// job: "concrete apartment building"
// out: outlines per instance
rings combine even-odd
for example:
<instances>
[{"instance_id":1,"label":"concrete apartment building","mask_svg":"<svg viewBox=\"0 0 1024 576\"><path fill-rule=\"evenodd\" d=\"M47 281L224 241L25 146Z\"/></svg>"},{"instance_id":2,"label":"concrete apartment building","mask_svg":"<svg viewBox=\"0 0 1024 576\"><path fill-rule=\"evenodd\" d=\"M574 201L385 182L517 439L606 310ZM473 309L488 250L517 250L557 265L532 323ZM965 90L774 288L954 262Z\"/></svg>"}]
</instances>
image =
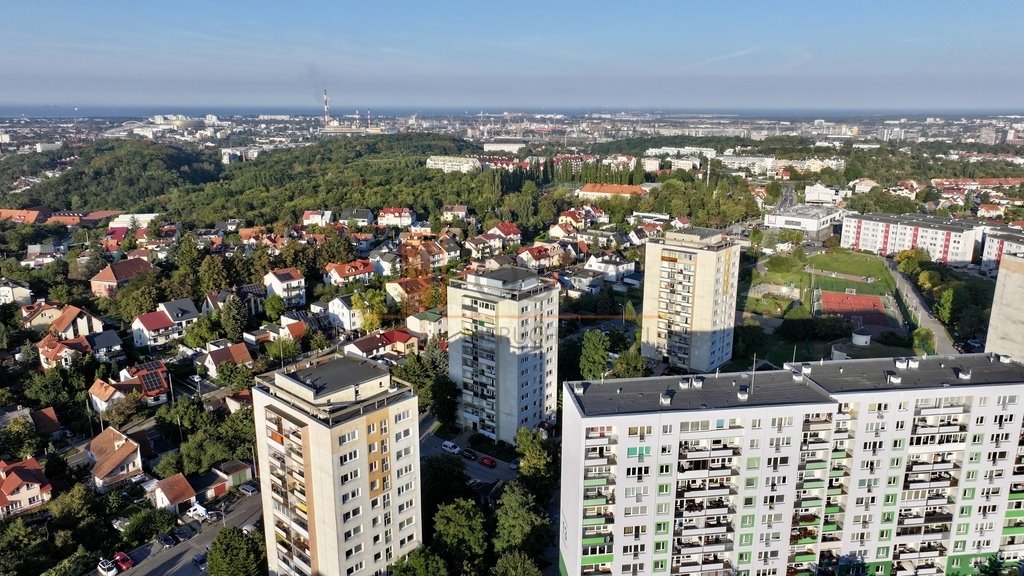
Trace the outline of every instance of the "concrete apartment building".
<instances>
[{"instance_id":1,"label":"concrete apartment building","mask_svg":"<svg viewBox=\"0 0 1024 576\"><path fill-rule=\"evenodd\" d=\"M841 556L857 555L865 562L866 575L903 576L966 573L998 551L1009 562L1024 556L1024 440L1021 434L1021 402L1024 397L1024 366L1006 356L974 354L920 358L850 360L789 365L775 371L564 383L560 525L558 529L562 574L745 576L813 575L816 568L829 568Z\"/></svg>"},{"instance_id":2,"label":"concrete apartment building","mask_svg":"<svg viewBox=\"0 0 1024 576\"><path fill-rule=\"evenodd\" d=\"M520 427L532 428L555 417L557 408L558 308L559 288L553 281L541 278L532 270L511 266L470 274L464 279L450 280L447 296L449 375L461 392L457 417L459 425L494 439L512 443Z\"/></svg>"},{"instance_id":3,"label":"concrete apartment building","mask_svg":"<svg viewBox=\"0 0 1024 576\"><path fill-rule=\"evenodd\" d=\"M927 251L933 261L953 266L964 266L969 265L980 245L983 227L974 223L918 214L897 215L871 213L867 214L848 214L844 217L841 241L841 246L853 250L863 250L886 256L908 249L921 248Z\"/></svg>"},{"instance_id":4,"label":"concrete apartment building","mask_svg":"<svg viewBox=\"0 0 1024 576\"><path fill-rule=\"evenodd\" d=\"M740 250L737 243L723 236L721 231L691 226L684 230L667 232L663 238L649 240L646 246L641 351L644 356L666 362L673 368L699 372L714 370L731 359L734 327Z\"/></svg>"},{"instance_id":5,"label":"concrete apartment building","mask_svg":"<svg viewBox=\"0 0 1024 576\"><path fill-rule=\"evenodd\" d=\"M422 543L419 494L419 447L417 398L409 387L392 380L387 369L369 360L331 353L258 376L252 390L257 436L257 448L270 575L334 576L385 574L387 567Z\"/></svg>"},{"instance_id":6,"label":"concrete apartment building","mask_svg":"<svg viewBox=\"0 0 1024 576\"><path fill-rule=\"evenodd\" d=\"M1018 359L1024 359L1024 285L1024 252L1017 254L1004 254L1001 259L1000 268L993 299L986 342L986 351L1009 355Z\"/></svg>"},{"instance_id":7,"label":"concrete apartment building","mask_svg":"<svg viewBox=\"0 0 1024 576\"><path fill-rule=\"evenodd\" d=\"M460 172L467 173L472 171L481 169L481 164L478 158L474 158L451 156L430 156L426 161L426 168L431 169L439 169L446 173L453 172Z\"/></svg>"},{"instance_id":8,"label":"concrete apartment building","mask_svg":"<svg viewBox=\"0 0 1024 576\"><path fill-rule=\"evenodd\" d=\"M996 272L999 268L1004 253L1017 254L1024 254L1024 231L1012 228L999 228L985 232L981 268L988 273Z\"/></svg>"},{"instance_id":9,"label":"concrete apartment building","mask_svg":"<svg viewBox=\"0 0 1024 576\"><path fill-rule=\"evenodd\" d=\"M784 229L791 229L803 232L806 238L820 241L833 235L833 228L842 221L842 210L831 206L825 206L805 204L799 204L764 216L764 226L775 230Z\"/></svg>"}]
</instances>

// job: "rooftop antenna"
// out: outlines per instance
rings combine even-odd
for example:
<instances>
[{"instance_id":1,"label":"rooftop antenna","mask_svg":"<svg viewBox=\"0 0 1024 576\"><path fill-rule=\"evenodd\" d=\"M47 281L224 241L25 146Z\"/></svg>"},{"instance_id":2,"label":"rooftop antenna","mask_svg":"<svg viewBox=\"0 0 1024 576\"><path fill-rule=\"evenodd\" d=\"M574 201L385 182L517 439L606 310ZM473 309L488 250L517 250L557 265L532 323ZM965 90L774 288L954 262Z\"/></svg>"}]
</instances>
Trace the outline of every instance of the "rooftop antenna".
<instances>
[{"instance_id":1,"label":"rooftop antenna","mask_svg":"<svg viewBox=\"0 0 1024 576\"><path fill-rule=\"evenodd\" d=\"M323 117L323 128L326 128L328 126L330 118L329 111L329 100L326 88L323 93L323 102L324 106Z\"/></svg>"},{"instance_id":2,"label":"rooftop antenna","mask_svg":"<svg viewBox=\"0 0 1024 576\"><path fill-rule=\"evenodd\" d=\"M748 395L752 396L754 389L754 383L756 372L756 365L757 367L756 360L757 362L756 355L756 351L753 356L753 365L751 373L751 379L748 392Z\"/></svg>"}]
</instances>

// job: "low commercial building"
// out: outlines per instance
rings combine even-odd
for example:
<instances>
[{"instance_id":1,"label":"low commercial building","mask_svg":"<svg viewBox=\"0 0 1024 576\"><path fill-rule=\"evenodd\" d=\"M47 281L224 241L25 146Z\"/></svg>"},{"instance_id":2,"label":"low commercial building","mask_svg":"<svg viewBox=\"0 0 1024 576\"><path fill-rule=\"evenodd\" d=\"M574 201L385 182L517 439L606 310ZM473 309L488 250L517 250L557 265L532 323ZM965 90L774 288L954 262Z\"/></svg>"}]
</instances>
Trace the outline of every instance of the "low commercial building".
<instances>
[{"instance_id":1,"label":"low commercial building","mask_svg":"<svg viewBox=\"0 0 1024 576\"><path fill-rule=\"evenodd\" d=\"M806 238L819 241L833 235L835 226L842 222L842 210L829 206L816 206L805 204L800 204L768 214L764 215L764 226L773 229L791 229L803 232Z\"/></svg>"}]
</instances>

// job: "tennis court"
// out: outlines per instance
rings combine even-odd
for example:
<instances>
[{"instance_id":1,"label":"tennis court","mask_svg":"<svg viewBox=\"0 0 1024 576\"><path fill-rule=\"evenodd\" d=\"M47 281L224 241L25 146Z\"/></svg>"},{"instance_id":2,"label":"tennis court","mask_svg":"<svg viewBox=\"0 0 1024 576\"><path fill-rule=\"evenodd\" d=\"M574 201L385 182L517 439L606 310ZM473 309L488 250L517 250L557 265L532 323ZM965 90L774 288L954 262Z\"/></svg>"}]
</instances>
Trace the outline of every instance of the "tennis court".
<instances>
[{"instance_id":1,"label":"tennis court","mask_svg":"<svg viewBox=\"0 0 1024 576\"><path fill-rule=\"evenodd\" d=\"M875 295L866 295L849 292L843 293L838 292L820 291L819 295L821 312L827 314L838 314L843 316L857 328L869 329L876 337L886 330L891 330L895 327L894 322L888 312L882 297Z\"/></svg>"}]
</instances>

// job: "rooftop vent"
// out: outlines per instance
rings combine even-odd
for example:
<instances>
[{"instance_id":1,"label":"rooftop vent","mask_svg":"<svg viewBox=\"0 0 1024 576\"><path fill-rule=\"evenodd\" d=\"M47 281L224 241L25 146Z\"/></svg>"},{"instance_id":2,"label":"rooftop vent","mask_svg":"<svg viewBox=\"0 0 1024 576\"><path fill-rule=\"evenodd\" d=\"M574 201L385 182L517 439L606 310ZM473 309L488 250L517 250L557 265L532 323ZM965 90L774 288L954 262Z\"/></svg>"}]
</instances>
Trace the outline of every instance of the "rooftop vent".
<instances>
[{"instance_id":1,"label":"rooftop vent","mask_svg":"<svg viewBox=\"0 0 1024 576\"><path fill-rule=\"evenodd\" d=\"M958 368L957 372L958 378L962 380L971 380L971 369Z\"/></svg>"},{"instance_id":2,"label":"rooftop vent","mask_svg":"<svg viewBox=\"0 0 1024 576\"><path fill-rule=\"evenodd\" d=\"M802 382L803 380L803 374L800 372L794 370L792 373L792 377L793 381L798 382Z\"/></svg>"},{"instance_id":3,"label":"rooftop vent","mask_svg":"<svg viewBox=\"0 0 1024 576\"><path fill-rule=\"evenodd\" d=\"M702 389L704 378L703 376L696 376L692 378L692 387L696 389Z\"/></svg>"},{"instance_id":4,"label":"rooftop vent","mask_svg":"<svg viewBox=\"0 0 1024 576\"><path fill-rule=\"evenodd\" d=\"M672 396L668 391L660 393L659 399L660 405L666 406L671 404Z\"/></svg>"},{"instance_id":5,"label":"rooftop vent","mask_svg":"<svg viewBox=\"0 0 1024 576\"><path fill-rule=\"evenodd\" d=\"M616 394L621 394L622 390L621 386L616 389Z\"/></svg>"},{"instance_id":6,"label":"rooftop vent","mask_svg":"<svg viewBox=\"0 0 1024 576\"><path fill-rule=\"evenodd\" d=\"M801 370L802 374L806 375L810 374L812 369L812 365L809 363L803 363L801 366Z\"/></svg>"},{"instance_id":7,"label":"rooftop vent","mask_svg":"<svg viewBox=\"0 0 1024 576\"><path fill-rule=\"evenodd\" d=\"M737 399L741 401L746 401L749 397L749 387L746 385L742 385L738 388L737 395Z\"/></svg>"},{"instance_id":8,"label":"rooftop vent","mask_svg":"<svg viewBox=\"0 0 1024 576\"><path fill-rule=\"evenodd\" d=\"M908 365L908 362L906 358L896 358L895 361L895 365L897 369L907 369Z\"/></svg>"},{"instance_id":9,"label":"rooftop vent","mask_svg":"<svg viewBox=\"0 0 1024 576\"><path fill-rule=\"evenodd\" d=\"M920 361L916 358L911 358L907 359L908 368L911 369L918 369L919 367Z\"/></svg>"},{"instance_id":10,"label":"rooftop vent","mask_svg":"<svg viewBox=\"0 0 1024 576\"><path fill-rule=\"evenodd\" d=\"M1013 360L1011 356L1009 355L1001 354L1003 355L999 355L999 359L1000 363L1002 363L1007 364L1012 362Z\"/></svg>"},{"instance_id":11,"label":"rooftop vent","mask_svg":"<svg viewBox=\"0 0 1024 576\"><path fill-rule=\"evenodd\" d=\"M887 377L887 382L890 384L897 385L901 384L902 379L900 375L894 372L888 372Z\"/></svg>"},{"instance_id":12,"label":"rooftop vent","mask_svg":"<svg viewBox=\"0 0 1024 576\"><path fill-rule=\"evenodd\" d=\"M575 394L580 394L581 396L584 392L584 386L583 382L578 381L573 383L573 390Z\"/></svg>"}]
</instances>

